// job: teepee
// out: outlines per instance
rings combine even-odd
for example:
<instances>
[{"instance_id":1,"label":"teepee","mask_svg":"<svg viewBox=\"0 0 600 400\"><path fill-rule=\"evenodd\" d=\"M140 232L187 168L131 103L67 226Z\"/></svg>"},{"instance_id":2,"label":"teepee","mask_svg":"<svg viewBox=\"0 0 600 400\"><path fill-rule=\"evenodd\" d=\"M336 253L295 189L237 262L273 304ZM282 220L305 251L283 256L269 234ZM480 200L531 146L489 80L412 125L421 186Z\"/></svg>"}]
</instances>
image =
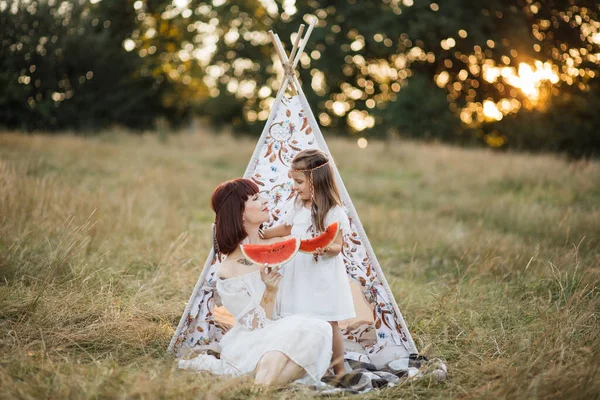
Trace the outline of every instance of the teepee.
<instances>
[{"instance_id":1,"label":"teepee","mask_svg":"<svg viewBox=\"0 0 600 400\"><path fill-rule=\"evenodd\" d=\"M382 366L392 361L405 360L417 354L417 350L339 173L332 156L331 161L344 206L351 224L351 232L346 232L343 239L343 255L355 302L356 318L340 323L345 342L345 358ZM294 155L303 149L318 148L331 156L322 134L296 76L295 70L315 24L314 20L303 37L304 25L300 26L289 59L278 36L269 32L276 51L285 71L283 81L273 104L270 115L243 177L253 180L270 200L271 218L270 225L276 225L288 206L292 204L292 182L287 173ZM218 342L233 322L231 315L221 306L216 289L216 265L212 249L169 346L169 350L179 357L186 357L190 352L209 351L218 351ZM292 87L292 96L287 93L288 85Z\"/></svg>"}]
</instances>

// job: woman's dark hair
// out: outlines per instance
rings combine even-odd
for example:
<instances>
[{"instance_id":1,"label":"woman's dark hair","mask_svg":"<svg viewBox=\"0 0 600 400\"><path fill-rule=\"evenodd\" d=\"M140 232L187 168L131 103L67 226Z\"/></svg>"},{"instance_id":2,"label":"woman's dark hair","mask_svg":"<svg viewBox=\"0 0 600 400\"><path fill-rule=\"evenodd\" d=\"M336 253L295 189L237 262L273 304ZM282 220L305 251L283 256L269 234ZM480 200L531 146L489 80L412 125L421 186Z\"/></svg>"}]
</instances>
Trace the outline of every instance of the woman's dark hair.
<instances>
[{"instance_id":1,"label":"woman's dark hair","mask_svg":"<svg viewBox=\"0 0 600 400\"><path fill-rule=\"evenodd\" d=\"M215 239L218 245L219 253L228 254L234 251L247 236L243 223L243 215L245 207L245 203L249 197L259 192L258 186L250 180L242 178L238 178L221 184L214 190L211 199L211 207L216 212L215 223Z\"/></svg>"}]
</instances>

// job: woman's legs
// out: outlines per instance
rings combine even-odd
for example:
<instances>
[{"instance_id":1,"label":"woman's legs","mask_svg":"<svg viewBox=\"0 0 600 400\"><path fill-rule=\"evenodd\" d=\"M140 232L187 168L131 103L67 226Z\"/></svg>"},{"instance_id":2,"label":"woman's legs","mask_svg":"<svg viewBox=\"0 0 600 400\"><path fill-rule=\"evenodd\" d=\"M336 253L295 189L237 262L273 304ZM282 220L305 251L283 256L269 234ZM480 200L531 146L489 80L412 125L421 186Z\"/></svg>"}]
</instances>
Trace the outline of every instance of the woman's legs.
<instances>
[{"instance_id":1,"label":"woman's legs","mask_svg":"<svg viewBox=\"0 0 600 400\"><path fill-rule=\"evenodd\" d=\"M302 367L292 360L288 358L287 362L283 369L277 378L276 384L283 385L294 381L301 378L306 372Z\"/></svg>"},{"instance_id":2,"label":"woman's legs","mask_svg":"<svg viewBox=\"0 0 600 400\"><path fill-rule=\"evenodd\" d=\"M344 349L343 338L340 330L337 321L330 321L333 333L332 348L332 364L334 371L335 375L339 377L346 373L344 365Z\"/></svg>"},{"instance_id":3,"label":"woman's legs","mask_svg":"<svg viewBox=\"0 0 600 400\"><path fill-rule=\"evenodd\" d=\"M270 385L276 383L278 377L289 359L286 355L278 351L269 351L262 356L257 365L255 372L255 383L257 384Z\"/></svg>"}]
</instances>

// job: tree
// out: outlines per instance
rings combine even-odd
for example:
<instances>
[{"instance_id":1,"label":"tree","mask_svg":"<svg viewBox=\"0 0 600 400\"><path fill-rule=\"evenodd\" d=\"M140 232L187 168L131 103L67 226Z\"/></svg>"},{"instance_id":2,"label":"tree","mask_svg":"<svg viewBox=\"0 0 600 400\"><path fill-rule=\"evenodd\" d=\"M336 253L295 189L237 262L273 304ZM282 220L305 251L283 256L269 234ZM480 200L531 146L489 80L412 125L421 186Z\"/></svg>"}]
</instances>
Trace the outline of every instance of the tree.
<instances>
[{"instance_id":1,"label":"tree","mask_svg":"<svg viewBox=\"0 0 600 400\"><path fill-rule=\"evenodd\" d=\"M127 52L122 45L137 27L136 14L128 1L120 0L93 4L86 2L57 2L48 1L0 3L0 24L2 28L0 39L0 86L6 89L0 93L0 125L25 130L91 129L97 130L115 123L137 128L147 128L152 126L157 115L168 115L170 108L163 103L164 83L154 77L143 75L144 61L137 53Z\"/></svg>"},{"instance_id":2,"label":"tree","mask_svg":"<svg viewBox=\"0 0 600 400\"><path fill-rule=\"evenodd\" d=\"M237 1L153 0L59 3L48 0L29 3L0 1L0 20L6 28L2 38L0 83L11 89L1 95L0 124L43 128L121 123L130 126L148 127L154 117L164 116L177 123L193 113L208 115L214 122L235 124L242 131L258 132L267 118L282 74L266 31L275 30L290 49L290 38L301 23L317 17L318 23L300 61L299 76L320 123L327 128L368 136L384 136L395 132L406 136L463 142L473 140L497 148L553 149L579 155L597 153L598 127L595 106L600 76L600 6L594 0L555 0L543 2L532 0L447 0L443 2L404 0L359 1L355 0L243 0ZM88 71L93 72L93 79L86 78Z\"/></svg>"}]
</instances>

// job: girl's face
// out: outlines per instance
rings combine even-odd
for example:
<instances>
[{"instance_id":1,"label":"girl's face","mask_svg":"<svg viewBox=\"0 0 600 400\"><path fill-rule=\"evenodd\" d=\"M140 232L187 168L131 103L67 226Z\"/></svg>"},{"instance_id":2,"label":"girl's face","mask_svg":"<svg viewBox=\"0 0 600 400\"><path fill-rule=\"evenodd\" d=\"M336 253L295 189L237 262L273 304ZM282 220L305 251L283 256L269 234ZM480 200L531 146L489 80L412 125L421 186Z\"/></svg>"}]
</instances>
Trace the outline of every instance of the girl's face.
<instances>
[{"instance_id":1,"label":"girl's face","mask_svg":"<svg viewBox=\"0 0 600 400\"><path fill-rule=\"evenodd\" d=\"M302 172L290 171L289 176L293 181L293 189L302 200L310 200L311 196L310 195L310 189L309 180L307 176Z\"/></svg>"},{"instance_id":2,"label":"girl's face","mask_svg":"<svg viewBox=\"0 0 600 400\"><path fill-rule=\"evenodd\" d=\"M268 204L268 200L259 194L252 195L247 199L245 203L244 216L244 221L249 224L256 225L269 221L270 215Z\"/></svg>"}]
</instances>

